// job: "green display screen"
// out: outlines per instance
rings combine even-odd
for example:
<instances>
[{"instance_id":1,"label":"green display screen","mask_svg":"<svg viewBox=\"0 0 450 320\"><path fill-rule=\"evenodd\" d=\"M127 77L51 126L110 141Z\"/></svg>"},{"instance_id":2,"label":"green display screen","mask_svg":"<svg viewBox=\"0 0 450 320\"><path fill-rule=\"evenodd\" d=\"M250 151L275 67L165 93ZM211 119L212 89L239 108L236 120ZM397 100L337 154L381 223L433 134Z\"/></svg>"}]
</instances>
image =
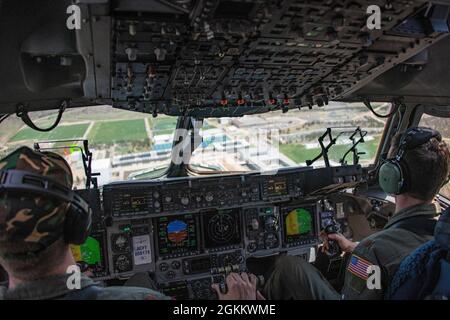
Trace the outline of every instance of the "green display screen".
<instances>
[{"instance_id":1,"label":"green display screen","mask_svg":"<svg viewBox=\"0 0 450 320\"><path fill-rule=\"evenodd\" d=\"M290 244L295 244L302 241L306 240L310 237L314 236L314 207L299 207L286 210L284 214L284 233L285 243Z\"/></svg>"},{"instance_id":2,"label":"green display screen","mask_svg":"<svg viewBox=\"0 0 450 320\"><path fill-rule=\"evenodd\" d=\"M286 232L288 236L294 236L298 235L307 234L311 232L313 226L311 213L307 210L303 208L300 208L290 211L286 217Z\"/></svg>"},{"instance_id":3,"label":"green display screen","mask_svg":"<svg viewBox=\"0 0 450 320\"><path fill-rule=\"evenodd\" d=\"M84 244L79 246L71 246L72 252L76 261L79 262L84 262L90 265L97 265L102 263L101 248L101 244L96 238L89 236Z\"/></svg>"}]
</instances>

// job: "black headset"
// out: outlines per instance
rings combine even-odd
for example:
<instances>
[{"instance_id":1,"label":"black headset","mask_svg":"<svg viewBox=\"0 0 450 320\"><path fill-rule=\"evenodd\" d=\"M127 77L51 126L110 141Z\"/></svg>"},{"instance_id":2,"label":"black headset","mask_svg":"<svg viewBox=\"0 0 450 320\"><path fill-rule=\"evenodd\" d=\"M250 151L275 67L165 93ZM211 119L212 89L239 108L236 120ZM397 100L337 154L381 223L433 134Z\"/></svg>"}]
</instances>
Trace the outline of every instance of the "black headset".
<instances>
[{"instance_id":1,"label":"black headset","mask_svg":"<svg viewBox=\"0 0 450 320\"><path fill-rule=\"evenodd\" d=\"M406 151L413 149L428 142L435 137L438 141L442 141L442 137L439 132L430 128L418 127L407 129L400 139L399 146L396 155L392 158L385 160L379 170L379 185L386 193L398 195L406 192L410 186L410 173L407 164L403 161L403 157Z\"/></svg>"},{"instance_id":2,"label":"black headset","mask_svg":"<svg viewBox=\"0 0 450 320\"><path fill-rule=\"evenodd\" d=\"M47 177L26 171L13 169L9 169L0 171L0 191L4 191L27 192L44 196L60 201L69 203L70 206L66 214L64 225L64 240L68 243L78 245L84 244L89 233L92 221L92 214L88 203L69 188Z\"/></svg>"}]
</instances>

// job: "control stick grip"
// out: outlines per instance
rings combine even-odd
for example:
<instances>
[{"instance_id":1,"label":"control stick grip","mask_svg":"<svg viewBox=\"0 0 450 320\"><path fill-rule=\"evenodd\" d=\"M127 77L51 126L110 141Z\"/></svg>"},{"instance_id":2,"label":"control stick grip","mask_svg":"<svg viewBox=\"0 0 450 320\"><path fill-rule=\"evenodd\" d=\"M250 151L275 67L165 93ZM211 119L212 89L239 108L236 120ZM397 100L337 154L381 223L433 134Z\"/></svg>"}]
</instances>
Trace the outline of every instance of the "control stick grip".
<instances>
[{"instance_id":1,"label":"control stick grip","mask_svg":"<svg viewBox=\"0 0 450 320\"><path fill-rule=\"evenodd\" d=\"M329 249L327 250L327 254L332 257L341 254L341 249L339 245L336 241L332 240L328 240L329 245ZM340 232L340 227L338 223L334 221L331 223L324 228L324 230L327 235L332 234L336 234Z\"/></svg>"}]
</instances>

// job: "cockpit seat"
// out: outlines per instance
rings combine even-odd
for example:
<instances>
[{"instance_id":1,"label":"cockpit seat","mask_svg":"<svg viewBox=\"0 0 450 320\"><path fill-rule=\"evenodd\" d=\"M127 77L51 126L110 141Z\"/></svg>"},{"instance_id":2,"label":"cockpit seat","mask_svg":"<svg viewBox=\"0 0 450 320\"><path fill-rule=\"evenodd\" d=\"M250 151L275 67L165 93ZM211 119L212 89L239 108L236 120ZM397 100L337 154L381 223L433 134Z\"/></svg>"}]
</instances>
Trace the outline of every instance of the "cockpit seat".
<instances>
[{"instance_id":1,"label":"cockpit seat","mask_svg":"<svg viewBox=\"0 0 450 320\"><path fill-rule=\"evenodd\" d=\"M404 259L392 280L387 295L387 299L396 300L442 299L447 300L450 298L450 207L440 217L435 228L434 238L417 249L414 252Z\"/></svg>"}]
</instances>

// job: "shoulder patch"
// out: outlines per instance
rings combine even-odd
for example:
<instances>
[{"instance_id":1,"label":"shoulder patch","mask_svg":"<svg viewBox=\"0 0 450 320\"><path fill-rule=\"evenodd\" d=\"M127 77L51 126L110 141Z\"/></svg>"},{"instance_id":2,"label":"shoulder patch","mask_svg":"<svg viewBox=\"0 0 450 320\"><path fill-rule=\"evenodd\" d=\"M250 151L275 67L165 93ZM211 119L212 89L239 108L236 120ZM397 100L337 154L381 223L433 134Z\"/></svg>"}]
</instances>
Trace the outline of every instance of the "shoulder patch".
<instances>
[{"instance_id":1,"label":"shoulder patch","mask_svg":"<svg viewBox=\"0 0 450 320\"><path fill-rule=\"evenodd\" d=\"M349 263L347 267L347 271L348 271L357 277L358 277L365 281L369 278L367 273L368 267L373 264L372 263L354 254L352 254Z\"/></svg>"},{"instance_id":2,"label":"shoulder patch","mask_svg":"<svg viewBox=\"0 0 450 320\"><path fill-rule=\"evenodd\" d=\"M355 254L352 254L349 262L347 268L347 274L345 278L346 285L358 294L367 288L367 281L368 277L367 270L370 265L374 265L372 263L366 260Z\"/></svg>"}]
</instances>

